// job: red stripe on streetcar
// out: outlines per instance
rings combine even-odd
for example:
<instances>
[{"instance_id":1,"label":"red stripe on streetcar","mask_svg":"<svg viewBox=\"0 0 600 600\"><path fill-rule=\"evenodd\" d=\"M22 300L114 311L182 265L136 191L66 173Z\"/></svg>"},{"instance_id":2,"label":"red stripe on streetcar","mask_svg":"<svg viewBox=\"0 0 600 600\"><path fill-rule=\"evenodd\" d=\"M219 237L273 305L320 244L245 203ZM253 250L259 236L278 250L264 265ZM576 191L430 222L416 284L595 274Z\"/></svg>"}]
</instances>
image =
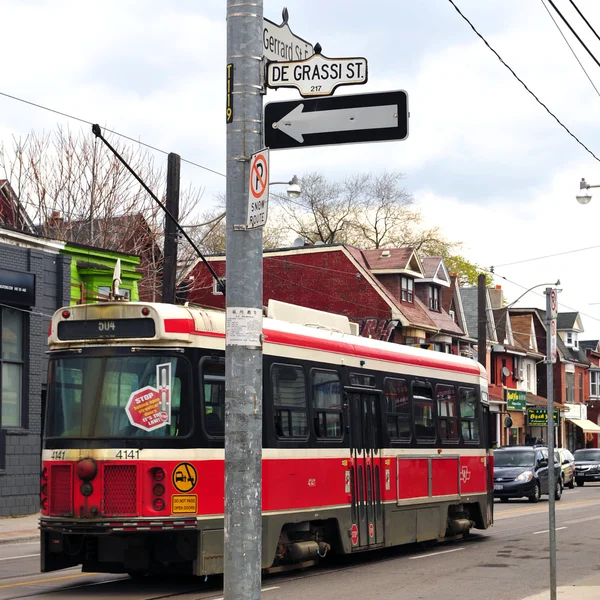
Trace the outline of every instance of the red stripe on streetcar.
<instances>
[{"instance_id":1,"label":"red stripe on streetcar","mask_svg":"<svg viewBox=\"0 0 600 600\"><path fill-rule=\"evenodd\" d=\"M456 364L436 357L409 355L402 351L402 346L398 344L398 350L389 350L365 346L345 340L323 339L307 335L268 329L264 329L265 339L268 343L279 344L354 356L400 363L425 368L433 368L475 375L481 375L477 364ZM195 330L194 319L164 319L164 328L166 333L183 333L203 336L224 338L225 334L221 333Z\"/></svg>"}]
</instances>

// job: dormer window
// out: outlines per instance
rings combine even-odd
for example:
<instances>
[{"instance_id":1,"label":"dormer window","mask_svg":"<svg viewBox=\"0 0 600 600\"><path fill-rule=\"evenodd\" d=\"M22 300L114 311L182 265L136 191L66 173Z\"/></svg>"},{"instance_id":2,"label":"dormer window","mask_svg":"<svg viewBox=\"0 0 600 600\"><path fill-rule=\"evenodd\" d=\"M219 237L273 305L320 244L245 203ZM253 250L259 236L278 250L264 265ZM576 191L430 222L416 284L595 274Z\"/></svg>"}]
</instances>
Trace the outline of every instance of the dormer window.
<instances>
[{"instance_id":1,"label":"dormer window","mask_svg":"<svg viewBox=\"0 0 600 600\"><path fill-rule=\"evenodd\" d=\"M407 277L401 277L401 297L402 301L413 303L413 289L414 283L412 279Z\"/></svg>"},{"instance_id":2,"label":"dormer window","mask_svg":"<svg viewBox=\"0 0 600 600\"><path fill-rule=\"evenodd\" d=\"M570 331L565 333L565 344L567 347L572 348L576 350L578 350L578 341L577 332L572 332Z\"/></svg>"},{"instance_id":3,"label":"dormer window","mask_svg":"<svg viewBox=\"0 0 600 600\"><path fill-rule=\"evenodd\" d=\"M439 311L440 309L439 288L430 284L429 289L429 309Z\"/></svg>"}]
</instances>

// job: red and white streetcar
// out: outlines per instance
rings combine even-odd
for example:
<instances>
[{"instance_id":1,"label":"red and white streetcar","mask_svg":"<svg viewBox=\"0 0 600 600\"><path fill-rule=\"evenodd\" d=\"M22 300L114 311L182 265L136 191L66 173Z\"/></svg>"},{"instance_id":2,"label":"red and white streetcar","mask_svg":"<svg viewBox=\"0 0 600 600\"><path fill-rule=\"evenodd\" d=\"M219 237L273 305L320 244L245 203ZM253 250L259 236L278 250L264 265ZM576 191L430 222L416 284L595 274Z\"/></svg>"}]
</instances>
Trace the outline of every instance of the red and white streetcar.
<instances>
[{"instance_id":1,"label":"red and white streetcar","mask_svg":"<svg viewBox=\"0 0 600 600\"><path fill-rule=\"evenodd\" d=\"M263 423L262 566L267 569L309 562L330 553L349 553L420 541L442 539L491 526L493 510L493 461L488 438L487 382L484 369L470 359L360 337L347 318L271 301L263 322ZM106 572L215 574L223 571L225 360L225 317L223 312L187 306L113 301L63 308L53 316L49 340L50 358L41 491L42 572L80 565L84 571Z\"/></svg>"}]
</instances>

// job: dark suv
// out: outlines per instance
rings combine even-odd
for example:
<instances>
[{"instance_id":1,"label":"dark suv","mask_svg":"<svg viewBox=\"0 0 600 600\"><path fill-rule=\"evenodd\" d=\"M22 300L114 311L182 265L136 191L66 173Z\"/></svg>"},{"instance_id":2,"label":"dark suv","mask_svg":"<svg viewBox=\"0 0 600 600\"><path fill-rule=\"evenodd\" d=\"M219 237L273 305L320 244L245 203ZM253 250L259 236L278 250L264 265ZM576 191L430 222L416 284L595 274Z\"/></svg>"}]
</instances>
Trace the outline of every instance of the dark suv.
<instances>
[{"instance_id":1,"label":"dark suv","mask_svg":"<svg viewBox=\"0 0 600 600\"><path fill-rule=\"evenodd\" d=\"M517 498L526 497L532 502L537 502L542 494L548 494L548 449L544 447L519 446L497 448L494 452L494 496L505 502L510 498ZM560 500L564 486L561 474L561 468L558 462L554 462L556 487L554 492L556 500Z\"/></svg>"},{"instance_id":2,"label":"dark suv","mask_svg":"<svg viewBox=\"0 0 600 600\"><path fill-rule=\"evenodd\" d=\"M574 455L575 465L575 481L578 486L583 486L585 482L596 482L600 481L600 449L580 449L575 451Z\"/></svg>"}]
</instances>

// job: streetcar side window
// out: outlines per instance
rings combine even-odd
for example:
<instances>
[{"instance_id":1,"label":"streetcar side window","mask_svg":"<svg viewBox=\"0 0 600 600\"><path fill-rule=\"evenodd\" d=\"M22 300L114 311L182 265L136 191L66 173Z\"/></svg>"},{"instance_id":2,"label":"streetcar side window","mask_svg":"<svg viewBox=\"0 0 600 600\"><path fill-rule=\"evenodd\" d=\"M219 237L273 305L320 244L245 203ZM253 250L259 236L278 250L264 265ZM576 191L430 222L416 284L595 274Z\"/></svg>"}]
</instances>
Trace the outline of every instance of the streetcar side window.
<instances>
[{"instance_id":1,"label":"streetcar side window","mask_svg":"<svg viewBox=\"0 0 600 600\"><path fill-rule=\"evenodd\" d=\"M462 437L465 442L479 442L479 414L476 389L460 387L459 392L460 410Z\"/></svg>"},{"instance_id":2,"label":"streetcar side window","mask_svg":"<svg viewBox=\"0 0 600 600\"><path fill-rule=\"evenodd\" d=\"M387 429L390 440L395 440L410 441L411 437L411 418L410 403L408 387L406 380L398 379L386 378L384 382L384 390L386 401L386 411Z\"/></svg>"},{"instance_id":3,"label":"streetcar side window","mask_svg":"<svg viewBox=\"0 0 600 600\"><path fill-rule=\"evenodd\" d=\"M202 378L203 420L204 429L207 435L212 438L222 438L224 434L225 410L225 365L223 359L217 360L204 359L201 366Z\"/></svg>"},{"instance_id":4,"label":"streetcar side window","mask_svg":"<svg viewBox=\"0 0 600 600\"><path fill-rule=\"evenodd\" d=\"M436 385L436 391L438 414L438 427L440 439L444 442L457 442L459 438L458 421L458 411L456 391L453 385Z\"/></svg>"},{"instance_id":5,"label":"streetcar side window","mask_svg":"<svg viewBox=\"0 0 600 600\"><path fill-rule=\"evenodd\" d=\"M413 412L416 437L418 441L434 441L436 438L433 391L431 384L424 382L414 382L412 386L412 394Z\"/></svg>"},{"instance_id":6,"label":"streetcar side window","mask_svg":"<svg viewBox=\"0 0 600 600\"><path fill-rule=\"evenodd\" d=\"M302 367L276 364L272 366L271 377L273 395L275 430L277 435L282 438L306 438L308 431L308 416L305 375Z\"/></svg>"},{"instance_id":7,"label":"streetcar side window","mask_svg":"<svg viewBox=\"0 0 600 600\"><path fill-rule=\"evenodd\" d=\"M340 438L343 436L342 429L342 395L339 374L334 371L329 371L313 370L311 374L312 398L314 413L314 419L315 433L318 438Z\"/></svg>"}]
</instances>

